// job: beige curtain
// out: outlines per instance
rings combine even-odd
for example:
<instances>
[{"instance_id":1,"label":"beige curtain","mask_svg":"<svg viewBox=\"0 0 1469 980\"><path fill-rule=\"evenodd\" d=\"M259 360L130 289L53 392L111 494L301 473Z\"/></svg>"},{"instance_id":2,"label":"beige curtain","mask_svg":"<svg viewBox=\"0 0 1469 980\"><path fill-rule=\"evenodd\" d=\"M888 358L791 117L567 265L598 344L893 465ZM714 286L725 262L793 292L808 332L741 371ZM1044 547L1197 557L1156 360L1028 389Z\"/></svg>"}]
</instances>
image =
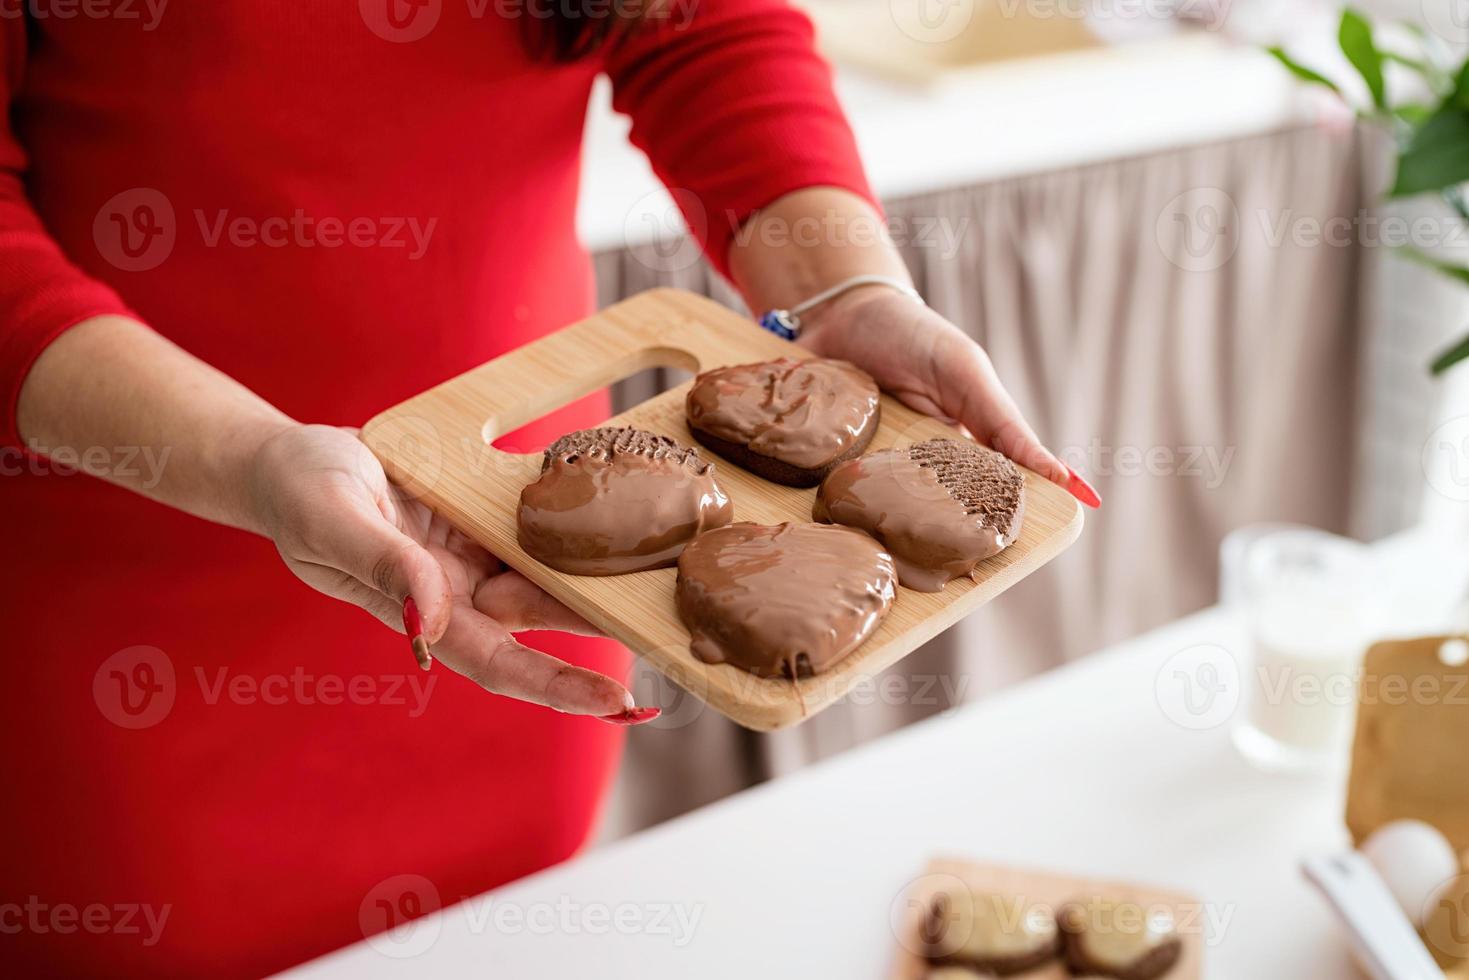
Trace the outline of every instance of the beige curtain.
<instances>
[{"instance_id":1,"label":"beige curtain","mask_svg":"<svg viewBox=\"0 0 1469 980\"><path fill-rule=\"evenodd\" d=\"M1106 500L1069 552L895 667L909 696L836 706L793 730L768 736L747 733L711 712L683 708L669 727L635 730L605 833L609 836L645 826L1105 646L1214 601L1217 546L1228 529L1252 521L1298 521L1343 531L1349 515L1356 385L1359 352L1358 279L1364 252L1340 222L1365 207L1364 148L1356 134L1304 128L888 202L888 210L927 301L985 345L1010 390L1044 439L1092 480ZM738 306L733 294L702 265L669 274L656 254L636 249L597 256L599 286L603 303L661 283L691 288ZM623 399L646 398L658 378L644 377L624 385ZM668 696L669 688L640 670L644 696Z\"/></svg>"}]
</instances>

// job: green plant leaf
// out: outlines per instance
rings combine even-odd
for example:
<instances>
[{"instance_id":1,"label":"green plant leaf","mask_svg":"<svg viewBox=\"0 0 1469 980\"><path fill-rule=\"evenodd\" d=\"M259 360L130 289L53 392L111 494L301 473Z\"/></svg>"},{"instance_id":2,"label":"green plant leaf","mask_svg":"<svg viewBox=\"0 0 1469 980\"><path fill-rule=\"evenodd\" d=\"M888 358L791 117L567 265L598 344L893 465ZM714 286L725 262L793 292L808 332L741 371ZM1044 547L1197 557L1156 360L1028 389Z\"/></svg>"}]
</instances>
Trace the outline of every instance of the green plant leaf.
<instances>
[{"instance_id":1,"label":"green plant leaf","mask_svg":"<svg viewBox=\"0 0 1469 980\"><path fill-rule=\"evenodd\" d=\"M1386 87L1383 71L1383 56L1376 47L1370 23L1360 14L1350 7L1343 10L1338 38L1341 49L1349 61L1357 70L1368 87L1374 106L1380 109L1387 109Z\"/></svg>"},{"instance_id":2,"label":"green plant leaf","mask_svg":"<svg viewBox=\"0 0 1469 980\"><path fill-rule=\"evenodd\" d=\"M1421 40L1426 41L1428 38L1428 32L1426 27L1414 21L1400 19L1395 22L1397 26L1412 34Z\"/></svg>"},{"instance_id":3,"label":"green plant leaf","mask_svg":"<svg viewBox=\"0 0 1469 980\"><path fill-rule=\"evenodd\" d=\"M1460 109L1469 110L1469 60L1465 61L1455 79L1452 100Z\"/></svg>"},{"instance_id":4,"label":"green plant leaf","mask_svg":"<svg viewBox=\"0 0 1469 980\"><path fill-rule=\"evenodd\" d=\"M1340 95L1340 89L1333 81L1310 68L1299 63L1292 58L1280 46L1273 46L1266 49L1268 53L1275 57L1279 62L1297 78L1306 82L1323 86Z\"/></svg>"},{"instance_id":5,"label":"green plant leaf","mask_svg":"<svg viewBox=\"0 0 1469 980\"><path fill-rule=\"evenodd\" d=\"M1416 248L1408 247L1402 247L1398 252L1417 263L1430 268L1446 276L1457 280L1465 285L1469 285L1469 268L1455 265L1432 258Z\"/></svg>"},{"instance_id":6,"label":"green plant leaf","mask_svg":"<svg viewBox=\"0 0 1469 980\"><path fill-rule=\"evenodd\" d=\"M1431 373L1435 375L1442 374L1455 364L1469 358L1469 334L1467 334L1456 343L1447 348L1434 358L1430 366Z\"/></svg>"},{"instance_id":7,"label":"green plant leaf","mask_svg":"<svg viewBox=\"0 0 1469 980\"><path fill-rule=\"evenodd\" d=\"M1395 63L1411 70L1426 78L1431 78L1433 74L1433 69L1427 62L1389 51L1381 51L1380 56L1383 63Z\"/></svg>"},{"instance_id":8,"label":"green plant leaf","mask_svg":"<svg viewBox=\"0 0 1469 980\"><path fill-rule=\"evenodd\" d=\"M1451 187L1469 180L1469 111L1458 107L1451 99L1415 131L1399 158L1396 180L1389 197L1401 197Z\"/></svg>"},{"instance_id":9,"label":"green plant leaf","mask_svg":"<svg viewBox=\"0 0 1469 980\"><path fill-rule=\"evenodd\" d=\"M1434 113L1434 107L1421 104L1403 104L1393 108L1392 113L1398 118L1412 126L1415 130L1423 125Z\"/></svg>"}]
</instances>

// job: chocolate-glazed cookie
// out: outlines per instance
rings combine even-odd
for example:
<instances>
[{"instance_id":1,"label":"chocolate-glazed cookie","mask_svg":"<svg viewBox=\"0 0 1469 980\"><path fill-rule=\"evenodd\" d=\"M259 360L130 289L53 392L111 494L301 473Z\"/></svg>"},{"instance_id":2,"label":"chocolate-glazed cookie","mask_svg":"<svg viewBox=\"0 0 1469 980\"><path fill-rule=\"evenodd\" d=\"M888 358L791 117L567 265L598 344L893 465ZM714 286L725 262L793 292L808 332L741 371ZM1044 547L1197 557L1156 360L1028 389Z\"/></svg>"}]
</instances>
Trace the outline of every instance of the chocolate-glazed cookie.
<instances>
[{"instance_id":1,"label":"chocolate-glazed cookie","mask_svg":"<svg viewBox=\"0 0 1469 980\"><path fill-rule=\"evenodd\" d=\"M1177 932L1173 916L1165 910L1146 908L1131 902L1093 901L1086 904L1076 903L1066 906L1058 917L1067 962L1073 972L1125 980L1155 980L1166 975L1182 954L1182 941Z\"/></svg>"},{"instance_id":2,"label":"chocolate-glazed cookie","mask_svg":"<svg viewBox=\"0 0 1469 980\"><path fill-rule=\"evenodd\" d=\"M828 670L862 644L888 612L894 600L896 577L892 559L872 538L846 528L815 524L760 525L741 521L703 534L690 543L679 558L676 600L679 615L691 634L691 652L707 663L727 662L762 677L804 677Z\"/></svg>"},{"instance_id":3,"label":"chocolate-glazed cookie","mask_svg":"<svg viewBox=\"0 0 1469 980\"><path fill-rule=\"evenodd\" d=\"M941 891L933 899L923 925L924 956L932 963L966 967L985 975L1006 976L1026 971L1056 957L1061 950L1057 922L1048 906L1005 895L974 892L964 888Z\"/></svg>"},{"instance_id":4,"label":"chocolate-glazed cookie","mask_svg":"<svg viewBox=\"0 0 1469 980\"><path fill-rule=\"evenodd\" d=\"M612 575L673 565L688 540L707 529L728 524L733 518L733 504L714 478L714 463L701 459L696 449L682 447L670 438L632 428L609 427L579 431L560 438L545 451L540 478L523 489L517 515L519 544L529 555L559 571L583 575Z\"/></svg>"},{"instance_id":5,"label":"chocolate-glazed cookie","mask_svg":"<svg viewBox=\"0 0 1469 980\"><path fill-rule=\"evenodd\" d=\"M807 360L786 359L721 368L702 373L695 380L686 397L686 419L694 438L713 452L770 481L794 487L815 486L834 466L861 453L871 441L879 423L880 401L877 385L869 375L847 362L820 358Z\"/></svg>"},{"instance_id":6,"label":"chocolate-glazed cookie","mask_svg":"<svg viewBox=\"0 0 1469 980\"><path fill-rule=\"evenodd\" d=\"M978 563L1000 552L1017 538L1023 521L1024 479L1018 467L1003 455L963 439L934 439L903 447L878 451L839 465L823 481L813 508L814 520L848 525L870 533L894 555L902 584L917 591L938 592L954 578L972 574Z\"/></svg>"}]
</instances>

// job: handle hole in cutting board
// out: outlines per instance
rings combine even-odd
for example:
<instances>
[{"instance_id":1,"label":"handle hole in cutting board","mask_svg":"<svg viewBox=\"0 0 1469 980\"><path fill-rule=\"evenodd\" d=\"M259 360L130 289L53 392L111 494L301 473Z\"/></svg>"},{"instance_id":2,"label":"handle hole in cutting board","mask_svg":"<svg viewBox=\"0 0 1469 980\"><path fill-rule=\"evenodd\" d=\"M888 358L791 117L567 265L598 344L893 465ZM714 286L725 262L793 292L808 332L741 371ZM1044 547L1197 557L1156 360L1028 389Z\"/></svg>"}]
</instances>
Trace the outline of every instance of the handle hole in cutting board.
<instances>
[{"instance_id":1,"label":"handle hole in cutting board","mask_svg":"<svg viewBox=\"0 0 1469 980\"><path fill-rule=\"evenodd\" d=\"M700 369L699 359L691 352L676 347L654 347L628 353L599 366L597 371L548 394L547 400L538 400L524 406L523 410L488 420L481 427L481 438L486 445L493 445L495 440L598 390L620 382L636 380L642 373L661 368L673 369L696 374ZM649 397L658 392L651 391Z\"/></svg>"}]
</instances>

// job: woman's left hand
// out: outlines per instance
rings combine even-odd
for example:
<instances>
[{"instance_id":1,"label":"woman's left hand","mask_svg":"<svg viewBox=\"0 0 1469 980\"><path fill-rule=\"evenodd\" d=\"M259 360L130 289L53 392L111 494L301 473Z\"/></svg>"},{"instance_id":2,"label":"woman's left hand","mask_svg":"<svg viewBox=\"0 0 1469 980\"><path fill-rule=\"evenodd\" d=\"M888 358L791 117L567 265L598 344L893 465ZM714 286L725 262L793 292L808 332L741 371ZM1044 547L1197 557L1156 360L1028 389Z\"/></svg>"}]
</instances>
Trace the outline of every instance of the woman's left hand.
<instances>
[{"instance_id":1,"label":"woman's left hand","mask_svg":"<svg viewBox=\"0 0 1469 980\"><path fill-rule=\"evenodd\" d=\"M986 352L951 322L909 297L885 286L866 286L854 289L806 315L798 343L821 356L849 361L872 375L881 388L915 410L965 427L977 440L1067 489L1087 506L1097 507L1101 500L1093 489L1043 446L1000 381Z\"/></svg>"}]
</instances>

